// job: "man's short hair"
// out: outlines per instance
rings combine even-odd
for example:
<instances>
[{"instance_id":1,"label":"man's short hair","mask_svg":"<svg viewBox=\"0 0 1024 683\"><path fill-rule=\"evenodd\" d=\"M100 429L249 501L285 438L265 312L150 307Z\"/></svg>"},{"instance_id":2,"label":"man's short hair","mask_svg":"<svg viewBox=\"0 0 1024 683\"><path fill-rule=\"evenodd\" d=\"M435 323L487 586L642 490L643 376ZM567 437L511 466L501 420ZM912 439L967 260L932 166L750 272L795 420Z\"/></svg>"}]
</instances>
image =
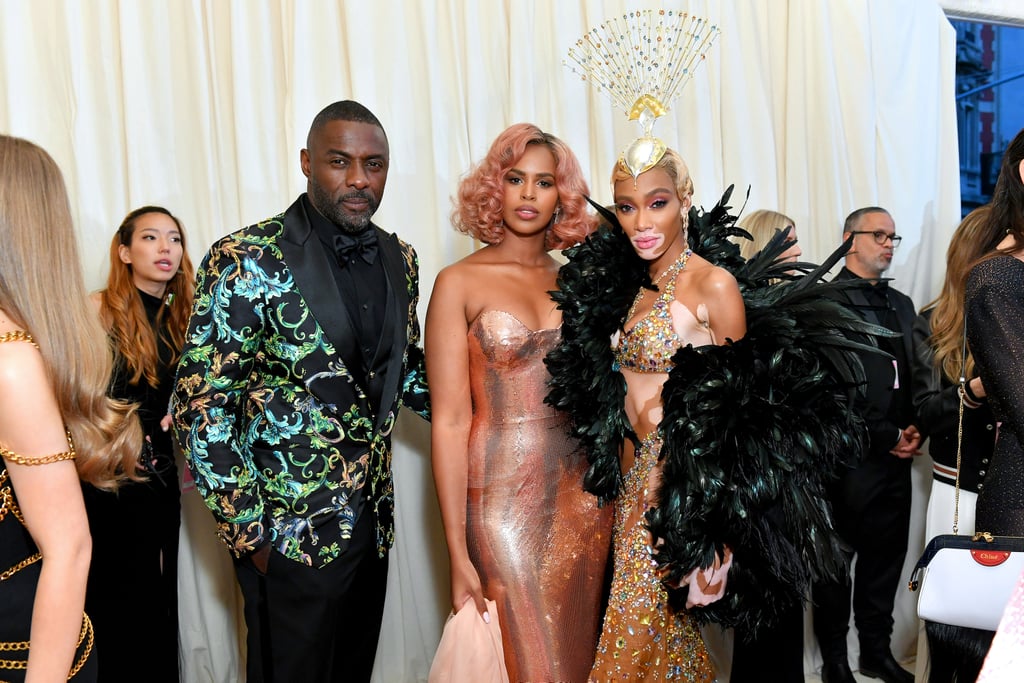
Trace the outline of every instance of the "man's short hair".
<instances>
[{"instance_id":1,"label":"man's short hair","mask_svg":"<svg viewBox=\"0 0 1024 683\"><path fill-rule=\"evenodd\" d=\"M871 213L883 213L891 216L887 209L876 206L871 206L858 209L849 214L844 223L843 234L854 231L859 223L862 217Z\"/></svg>"},{"instance_id":2,"label":"man's short hair","mask_svg":"<svg viewBox=\"0 0 1024 683\"><path fill-rule=\"evenodd\" d=\"M351 100L344 100L330 104L318 113L312 123L307 138L306 144L308 149L313 133L323 128L329 121L346 121L372 124L379 128L387 139L386 133L379 119L367 108L358 102Z\"/></svg>"}]
</instances>

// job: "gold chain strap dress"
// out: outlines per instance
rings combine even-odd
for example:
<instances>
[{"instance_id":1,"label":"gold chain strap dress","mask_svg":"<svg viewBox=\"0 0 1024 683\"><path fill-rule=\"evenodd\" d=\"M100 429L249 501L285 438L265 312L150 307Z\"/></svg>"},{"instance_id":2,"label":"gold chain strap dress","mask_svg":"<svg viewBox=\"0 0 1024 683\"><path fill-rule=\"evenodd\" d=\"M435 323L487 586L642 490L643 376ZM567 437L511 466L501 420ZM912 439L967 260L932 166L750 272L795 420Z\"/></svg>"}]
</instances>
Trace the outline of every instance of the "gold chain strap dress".
<instances>
[{"instance_id":1,"label":"gold chain strap dress","mask_svg":"<svg viewBox=\"0 0 1024 683\"><path fill-rule=\"evenodd\" d=\"M43 559L26 526L6 466L7 461L23 465L42 465L74 458L74 448L69 438L69 451L48 456L28 458L11 451L0 444L0 454L4 458L0 463L0 683L19 683L24 680L29 656L32 612ZM76 651L68 680L84 683L95 680L96 657L92 657L94 637L91 622L84 615ZM0 343L21 341L35 343L27 332L17 331L0 335Z\"/></svg>"}]
</instances>

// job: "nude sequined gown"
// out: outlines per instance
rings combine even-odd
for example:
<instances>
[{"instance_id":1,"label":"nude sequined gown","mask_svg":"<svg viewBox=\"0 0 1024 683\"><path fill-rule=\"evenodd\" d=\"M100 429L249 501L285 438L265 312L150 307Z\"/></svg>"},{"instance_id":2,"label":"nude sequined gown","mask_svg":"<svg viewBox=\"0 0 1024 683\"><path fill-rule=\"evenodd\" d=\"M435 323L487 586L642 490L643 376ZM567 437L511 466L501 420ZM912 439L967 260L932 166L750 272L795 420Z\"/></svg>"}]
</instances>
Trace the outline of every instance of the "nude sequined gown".
<instances>
[{"instance_id":1,"label":"nude sequined gown","mask_svg":"<svg viewBox=\"0 0 1024 683\"><path fill-rule=\"evenodd\" d=\"M549 376L542 359L559 341L558 329L531 331L512 315L501 311L485 311L471 324L468 335L471 390L474 414L469 444L467 538L471 558L481 577L484 596L497 602L509 681L586 681L590 671L601 624L601 603L611 535L612 507L598 508L596 498L581 488L587 460L570 437L566 416L543 403Z\"/></svg>"}]
</instances>

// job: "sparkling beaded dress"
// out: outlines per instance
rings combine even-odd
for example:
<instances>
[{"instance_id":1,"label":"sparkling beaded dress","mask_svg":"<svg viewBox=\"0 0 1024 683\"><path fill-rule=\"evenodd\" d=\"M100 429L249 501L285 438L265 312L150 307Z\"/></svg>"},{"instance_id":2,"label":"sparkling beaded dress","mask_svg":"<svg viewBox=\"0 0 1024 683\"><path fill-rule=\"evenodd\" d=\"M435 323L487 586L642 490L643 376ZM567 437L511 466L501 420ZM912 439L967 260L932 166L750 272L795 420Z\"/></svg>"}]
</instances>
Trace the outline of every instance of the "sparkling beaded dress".
<instances>
[{"instance_id":1,"label":"sparkling beaded dress","mask_svg":"<svg viewBox=\"0 0 1024 683\"><path fill-rule=\"evenodd\" d=\"M551 376L548 402L572 415L573 432L586 446L591 463L584 480L586 489L617 505L622 519L629 510L624 478L641 480L642 463L657 459L656 482L644 520L655 538L670 581L681 580L679 592L669 591L673 606L707 590L687 577L688 568L699 567L726 545L734 557L721 598L689 609L683 614L705 623L754 631L773 627L792 605L801 604L812 580L838 580L848 572L826 493L828 484L863 449L866 437L863 421L852 411L848 391L862 375L857 342L880 333L835 300L837 285L824 280L851 246L847 242L817 267L801 263L802 276L792 276L793 264L778 259L787 248L784 233L778 233L759 255L744 263L732 241L736 220L729 210L730 187L711 211L689 211L688 246L708 262L734 274L744 300L746 331L740 340L710 340L708 316L697 305L691 309L674 300L665 305L673 320L670 332L657 302L646 326L633 325L638 287L656 285L647 262L638 256L613 211L594 205L608 223L566 254L552 297L563 314L562 341L546 360ZM634 651L653 662L665 638L629 615L629 600L646 574L652 587L657 576L638 554L635 570L617 560L593 681L639 679L651 672L629 662ZM657 424L656 458L637 454L637 474L623 473L620 446L634 434L643 438ZM694 650L689 669L674 677L709 678L705 658ZM613 542L617 555L623 558L630 545L620 532ZM636 521L647 504L631 487ZM674 614L659 605L655 616ZM666 619L666 629L683 629ZM649 543L645 528L634 528ZM660 591L653 603L665 605Z\"/></svg>"},{"instance_id":2,"label":"sparkling beaded dress","mask_svg":"<svg viewBox=\"0 0 1024 683\"><path fill-rule=\"evenodd\" d=\"M669 609L667 593L655 571L656 566L651 556L651 536L644 523L644 515L653 497L648 489L649 477L657 462L662 443L656 431L644 437L633 464L625 476L615 504L613 575L609 600L590 680L596 682L628 680L685 681L713 681L714 675L709 656L695 621L687 612ZM629 331L614 340L616 365L627 373L667 373L672 367L670 359L676 349L687 344L698 346L712 343L705 306L700 306L696 317L674 299L675 278L673 274L650 312ZM678 336L673 318L673 309L678 312L683 335Z\"/></svg>"},{"instance_id":3,"label":"sparkling beaded dress","mask_svg":"<svg viewBox=\"0 0 1024 683\"><path fill-rule=\"evenodd\" d=\"M36 591L43 561L24 522L5 464L0 460L0 681L14 683L24 682L28 657L32 615ZM94 637L91 622L84 618L78 645L72 667L76 674L68 680L82 683L95 681L97 659L93 652ZM16 338L0 335L0 342L12 341Z\"/></svg>"},{"instance_id":4,"label":"sparkling beaded dress","mask_svg":"<svg viewBox=\"0 0 1024 683\"><path fill-rule=\"evenodd\" d=\"M611 535L611 507L597 508L597 498L583 490L581 480L588 463L570 436L566 415L543 404L548 374L542 359L559 342L559 329L530 330L511 314L501 311L485 311L471 324L468 334L470 380L474 415L469 442L467 536L469 555L481 578L484 596L497 602L509 681L585 681L589 672L600 627L602 597Z\"/></svg>"},{"instance_id":5,"label":"sparkling beaded dress","mask_svg":"<svg viewBox=\"0 0 1024 683\"><path fill-rule=\"evenodd\" d=\"M988 395L993 414L1000 423L992 462L983 487L979 487L975 528L1000 535L1024 536L1024 452L1024 295L1024 262L1012 256L1002 255L983 262L972 270L965 289L966 319L969 345Z\"/></svg>"}]
</instances>

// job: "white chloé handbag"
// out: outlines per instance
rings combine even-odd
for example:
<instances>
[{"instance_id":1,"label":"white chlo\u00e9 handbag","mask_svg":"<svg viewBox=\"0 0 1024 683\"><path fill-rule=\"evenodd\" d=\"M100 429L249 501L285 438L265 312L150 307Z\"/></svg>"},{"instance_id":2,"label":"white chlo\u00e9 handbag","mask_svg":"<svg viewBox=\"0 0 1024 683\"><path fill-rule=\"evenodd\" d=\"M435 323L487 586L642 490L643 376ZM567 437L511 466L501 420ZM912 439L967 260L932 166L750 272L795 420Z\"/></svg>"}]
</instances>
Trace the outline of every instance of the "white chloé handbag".
<instances>
[{"instance_id":1,"label":"white chlo\u00e9 handbag","mask_svg":"<svg viewBox=\"0 0 1024 683\"><path fill-rule=\"evenodd\" d=\"M962 370L958 392L960 397L953 534L935 536L929 541L913 572L909 585L910 591L919 591L918 616L924 620L950 625L995 631L1005 608L1024 569L1024 537L994 536L986 531L970 536L958 535L959 478L961 465L964 405L966 379ZM966 324L964 334L964 365L966 361Z\"/></svg>"}]
</instances>

